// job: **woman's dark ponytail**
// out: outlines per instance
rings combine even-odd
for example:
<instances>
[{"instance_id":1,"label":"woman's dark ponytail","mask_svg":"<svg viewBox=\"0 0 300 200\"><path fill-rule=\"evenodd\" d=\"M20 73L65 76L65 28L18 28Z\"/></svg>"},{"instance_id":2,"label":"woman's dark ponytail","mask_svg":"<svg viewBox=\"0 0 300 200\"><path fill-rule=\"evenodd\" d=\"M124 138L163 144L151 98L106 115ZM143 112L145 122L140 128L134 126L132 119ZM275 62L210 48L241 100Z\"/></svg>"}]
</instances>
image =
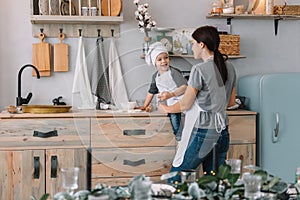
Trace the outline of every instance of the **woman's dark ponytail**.
<instances>
[{"instance_id":1,"label":"woman's dark ponytail","mask_svg":"<svg viewBox=\"0 0 300 200\"><path fill-rule=\"evenodd\" d=\"M219 50L218 50L220 42L220 39L219 34L216 28L212 26L204 26L197 29L193 32L192 36L198 43L202 42L206 45L208 49L214 52L214 61L218 69L223 81L224 85L228 78L228 73L227 68L225 62L228 58L226 55L221 54Z\"/></svg>"}]
</instances>

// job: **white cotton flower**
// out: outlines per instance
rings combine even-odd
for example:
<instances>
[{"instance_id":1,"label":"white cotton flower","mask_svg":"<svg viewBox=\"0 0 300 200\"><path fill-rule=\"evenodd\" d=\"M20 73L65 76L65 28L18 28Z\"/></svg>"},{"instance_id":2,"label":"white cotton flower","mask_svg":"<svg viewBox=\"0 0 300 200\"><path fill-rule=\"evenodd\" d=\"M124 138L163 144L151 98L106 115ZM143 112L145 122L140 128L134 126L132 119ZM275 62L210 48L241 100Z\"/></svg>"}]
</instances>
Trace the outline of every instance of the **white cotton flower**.
<instances>
[{"instance_id":1,"label":"white cotton flower","mask_svg":"<svg viewBox=\"0 0 300 200\"><path fill-rule=\"evenodd\" d=\"M138 22L138 28L139 28L141 32L146 33L144 34L148 35L148 31L151 30L152 27L156 26L156 22L152 20L152 18L150 14L148 12L149 4L147 3L143 4L139 4L141 0L134 0L133 2L135 3L137 7L137 11L135 11L135 17Z\"/></svg>"},{"instance_id":2,"label":"white cotton flower","mask_svg":"<svg viewBox=\"0 0 300 200\"><path fill-rule=\"evenodd\" d=\"M143 27L145 24L143 21L139 21L139 26Z\"/></svg>"},{"instance_id":3,"label":"white cotton flower","mask_svg":"<svg viewBox=\"0 0 300 200\"><path fill-rule=\"evenodd\" d=\"M145 31L145 30L142 26L142 28L140 28L140 30L143 34Z\"/></svg>"},{"instance_id":4,"label":"white cotton flower","mask_svg":"<svg viewBox=\"0 0 300 200\"><path fill-rule=\"evenodd\" d=\"M152 27L152 25L151 24L147 24L146 27L146 29L150 30Z\"/></svg>"},{"instance_id":5,"label":"white cotton flower","mask_svg":"<svg viewBox=\"0 0 300 200\"><path fill-rule=\"evenodd\" d=\"M150 16L148 12L146 13L145 14L145 20L147 20L151 18L151 14Z\"/></svg>"}]
</instances>

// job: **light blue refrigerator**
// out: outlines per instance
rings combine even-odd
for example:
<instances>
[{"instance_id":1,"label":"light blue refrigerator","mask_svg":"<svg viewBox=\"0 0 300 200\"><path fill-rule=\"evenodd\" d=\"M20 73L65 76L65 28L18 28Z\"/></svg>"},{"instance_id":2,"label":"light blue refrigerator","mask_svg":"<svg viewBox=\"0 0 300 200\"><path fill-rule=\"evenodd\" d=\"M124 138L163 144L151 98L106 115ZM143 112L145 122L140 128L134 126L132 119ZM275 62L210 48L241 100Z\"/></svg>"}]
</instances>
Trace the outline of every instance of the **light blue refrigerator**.
<instances>
[{"instance_id":1,"label":"light blue refrigerator","mask_svg":"<svg viewBox=\"0 0 300 200\"><path fill-rule=\"evenodd\" d=\"M295 171L297 167L300 167L300 73L286 73L282 74L277 74L255 75L241 77L238 82L237 89L237 95L246 97L245 103L248 109L258 113L257 118L257 165L271 173L280 177L284 180L291 183L295 182Z\"/></svg>"}]
</instances>

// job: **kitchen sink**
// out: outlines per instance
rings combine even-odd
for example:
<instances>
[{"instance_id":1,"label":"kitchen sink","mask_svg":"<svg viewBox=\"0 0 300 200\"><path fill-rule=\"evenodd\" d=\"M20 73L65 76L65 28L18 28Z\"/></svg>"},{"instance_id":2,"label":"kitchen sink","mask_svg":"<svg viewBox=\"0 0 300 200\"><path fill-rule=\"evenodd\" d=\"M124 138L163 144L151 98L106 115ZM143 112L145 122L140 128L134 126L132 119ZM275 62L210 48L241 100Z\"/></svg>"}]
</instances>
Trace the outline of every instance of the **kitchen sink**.
<instances>
[{"instance_id":1,"label":"kitchen sink","mask_svg":"<svg viewBox=\"0 0 300 200\"><path fill-rule=\"evenodd\" d=\"M69 112L72 106L66 105L22 105L22 112L25 113L43 114L52 113L64 113Z\"/></svg>"}]
</instances>

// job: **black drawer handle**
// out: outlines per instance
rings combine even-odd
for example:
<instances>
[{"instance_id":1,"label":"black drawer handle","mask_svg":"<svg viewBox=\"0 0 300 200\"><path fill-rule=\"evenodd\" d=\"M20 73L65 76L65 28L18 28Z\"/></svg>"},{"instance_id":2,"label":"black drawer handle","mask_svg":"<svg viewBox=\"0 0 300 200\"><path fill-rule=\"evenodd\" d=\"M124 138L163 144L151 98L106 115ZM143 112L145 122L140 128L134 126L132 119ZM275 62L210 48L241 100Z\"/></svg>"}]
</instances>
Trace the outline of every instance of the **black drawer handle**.
<instances>
[{"instance_id":1,"label":"black drawer handle","mask_svg":"<svg viewBox=\"0 0 300 200\"><path fill-rule=\"evenodd\" d=\"M57 156L51 156L51 178L56 178L57 176L57 169L58 163Z\"/></svg>"},{"instance_id":2,"label":"black drawer handle","mask_svg":"<svg viewBox=\"0 0 300 200\"><path fill-rule=\"evenodd\" d=\"M146 135L146 133L145 129L137 129L133 130L125 130L123 131L123 135L128 135L126 136L135 135Z\"/></svg>"},{"instance_id":3,"label":"black drawer handle","mask_svg":"<svg viewBox=\"0 0 300 200\"><path fill-rule=\"evenodd\" d=\"M34 157L34 179L39 179L40 175L40 158L38 157Z\"/></svg>"},{"instance_id":4,"label":"black drawer handle","mask_svg":"<svg viewBox=\"0 0 300 200\"><path fill-rule=\"evenodd\" d=\"M136 166L137 166L141 165L146 164L145 159L142 159L137 161L123 160L123 165Z\"/></svg>"},{"instance_id":5,"label":"black drawer handle","mask_svg":"<svg viewBox=\"0 0 300 200\"><path fill-rule=\"evenodd\" d=\"M57 130L53 130L53 131L46 132L34 131L33 136L36 137L47 138L51 137L58 136L58 134Z\"/></svg>"}]
</instances>

